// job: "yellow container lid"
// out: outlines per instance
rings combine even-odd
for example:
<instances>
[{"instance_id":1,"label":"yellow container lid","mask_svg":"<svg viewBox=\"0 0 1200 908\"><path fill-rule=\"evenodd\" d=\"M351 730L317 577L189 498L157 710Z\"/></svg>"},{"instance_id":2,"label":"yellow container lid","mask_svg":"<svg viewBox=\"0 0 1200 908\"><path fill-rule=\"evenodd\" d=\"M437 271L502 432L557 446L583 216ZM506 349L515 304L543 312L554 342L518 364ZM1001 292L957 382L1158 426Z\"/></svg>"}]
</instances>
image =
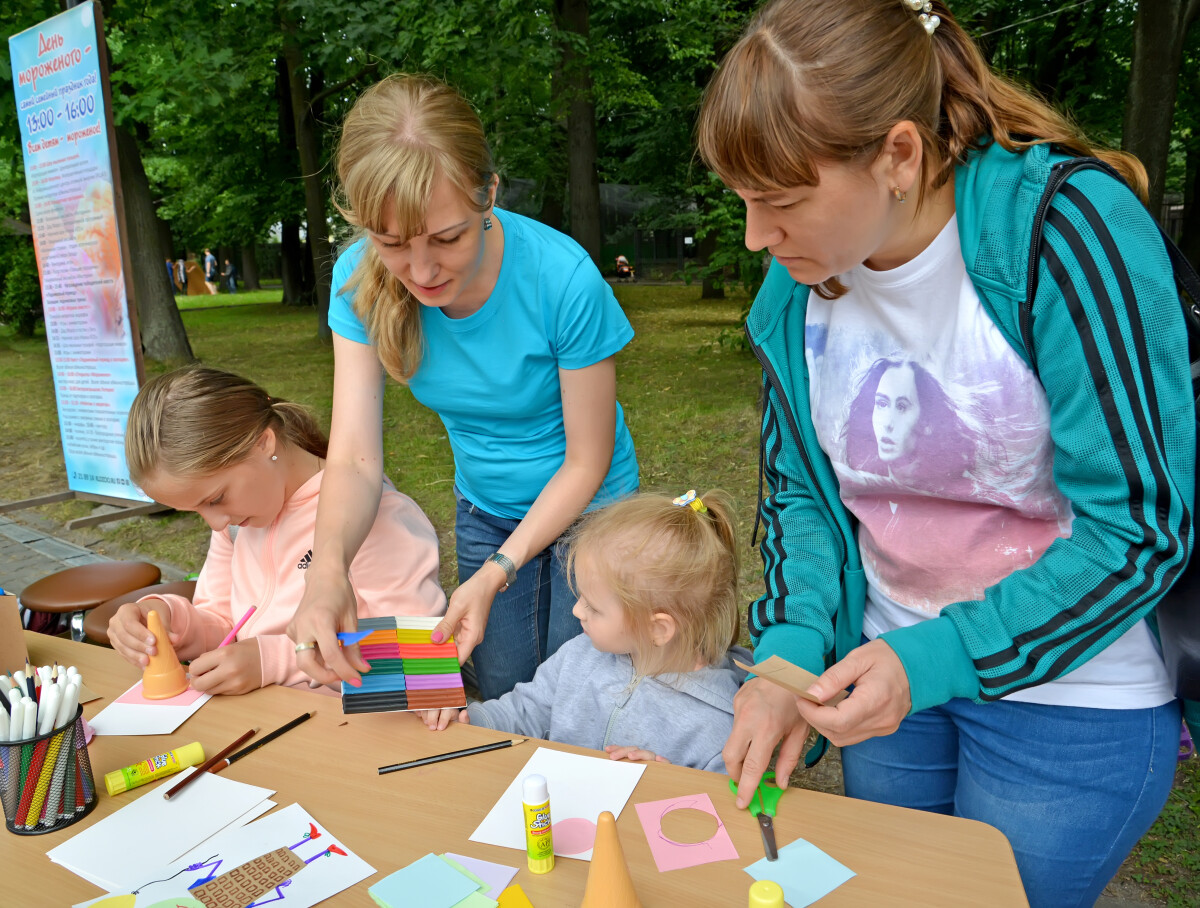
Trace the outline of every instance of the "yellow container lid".
<instances>
[{"instance_id":1,"label":"yellow container lid","mask_svg":"<svg viewBox=\"0 0 1200 908\"><path fill-rule=\"evenodd\" d=\"M749 894L749 908L784 908L784 894L780 885L772 881L755 881L750 887Z\"/></svg>"}]
</instances>

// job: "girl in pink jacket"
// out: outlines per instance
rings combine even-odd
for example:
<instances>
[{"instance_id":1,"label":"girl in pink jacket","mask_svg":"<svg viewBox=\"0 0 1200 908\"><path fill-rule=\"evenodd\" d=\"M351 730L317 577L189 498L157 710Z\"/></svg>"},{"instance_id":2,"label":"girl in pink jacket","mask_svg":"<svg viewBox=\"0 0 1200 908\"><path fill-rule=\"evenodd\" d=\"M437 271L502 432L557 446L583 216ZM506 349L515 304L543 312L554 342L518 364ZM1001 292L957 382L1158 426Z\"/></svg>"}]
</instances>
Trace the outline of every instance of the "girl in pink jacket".
<instances>
[{"instance_id":1,"label":"girl in pink jacket","mask_svg":"<svg viewBox=\"0 0 1200 908\"><path fill-rule=\"evenodd\" d=\"M174 509L196 511L212 528L210 547L192 601L177 595L149 596L121 607L109 622L108 637L114 649L128 661L143 668L156 649L145 623L149 610L157 610L180 658L189 661L192 687L209 693L240 694L271 684L308 688L308 677L297 668L295 648L284 632L302 595L311 549L327 440L305 407L269 397L263 389L243 378L210 368L191 367L156 377L141 388L130 410L126 435L126 454L132 479L153 499ZM445 612L445 597L438 580L438 540L430 521L413 501L385 482L377 518L349 570L360 618L396 615L438 616ZM219 644L252 606L254 611L228 646Z\"/></svg>"}]
</instances>

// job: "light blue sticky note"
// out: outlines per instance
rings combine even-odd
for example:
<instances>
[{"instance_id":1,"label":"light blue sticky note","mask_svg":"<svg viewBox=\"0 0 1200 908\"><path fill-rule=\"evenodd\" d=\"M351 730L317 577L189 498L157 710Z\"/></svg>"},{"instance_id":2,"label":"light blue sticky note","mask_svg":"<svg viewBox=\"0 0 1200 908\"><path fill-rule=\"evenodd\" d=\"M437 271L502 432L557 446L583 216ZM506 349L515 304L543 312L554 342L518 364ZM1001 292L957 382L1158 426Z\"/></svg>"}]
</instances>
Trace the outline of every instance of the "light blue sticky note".
<instances>
[{"instance_id":1,"label":"light blue sticky note","mask_svg":"<svg viewBox=\"0 0 1200 908\"><path fill-rule=\"evenodd\" d=\"M791 908L804 908L826 895L857 874L803 839L798 839L779 849L779 860L772 862L763 858L745 869L755 880L770 880L780 885L784 892L784 899Z\"/></svg>"},{"instance_id":2,"label":"light blue sticky note","mask_svg":"<svg viewBox=\"0 0 1200 908\"><path fill-rule=\"evenodd\" d=\"M475 882L457 871L436 855L429 854L419 860L392 874L369 888L368 892L376 903L387 908L400 908L407 905L419 905L423 908L451 908L479 888Z\"/></svg>"}]
</instances>

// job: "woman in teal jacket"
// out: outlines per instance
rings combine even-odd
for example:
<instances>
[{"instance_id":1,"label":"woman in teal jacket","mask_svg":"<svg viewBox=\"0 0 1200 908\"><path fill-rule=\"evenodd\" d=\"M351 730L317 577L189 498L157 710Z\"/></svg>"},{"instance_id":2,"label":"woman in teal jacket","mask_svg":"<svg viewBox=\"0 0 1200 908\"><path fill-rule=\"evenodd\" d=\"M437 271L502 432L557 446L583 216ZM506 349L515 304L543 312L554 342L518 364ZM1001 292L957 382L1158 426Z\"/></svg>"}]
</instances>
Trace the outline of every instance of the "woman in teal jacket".
<instances>
[{"instance_id":1,"label":"woman in teal jacket","mask_svg":"<svg viewBox=\"0 0 1200 908\"><path fill-rule=\"evenodd\" d=\"M1170 265L1153 221L1137 198L1104 164L1078 171L1051 193L1057 164L1073 156L1098 156L1144 192L1145 172L1130 156L1098 150L1052 109L997 77L942 3L919 0L776 0L761 12L723 63L706 94L698 131L702 157L747 204L746 246L775 256L746 328L764 370L762 549L766 592L749 610L758 661L775 653L822 676L811 688L822 700L851 685L852 694L835 708L808 704L757 678L742 687L725 756L745 805L778 744L777 777L788 778L811 727L841 747L847 795L980 819L1008 835L1032 905L1090 906L1164 803L1171 786L1180 715L1147 617L1188 561L1196 439L1185 331Z\"/></svg>"}]
</instances>

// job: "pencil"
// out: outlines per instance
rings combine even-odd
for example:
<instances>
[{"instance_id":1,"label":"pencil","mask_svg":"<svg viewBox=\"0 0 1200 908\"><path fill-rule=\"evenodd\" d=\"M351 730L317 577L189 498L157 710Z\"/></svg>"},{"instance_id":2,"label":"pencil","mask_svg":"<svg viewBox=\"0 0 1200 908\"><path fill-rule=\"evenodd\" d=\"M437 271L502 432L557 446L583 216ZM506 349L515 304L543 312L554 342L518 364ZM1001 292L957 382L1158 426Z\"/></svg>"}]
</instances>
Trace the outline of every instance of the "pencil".
<instances>
[{"instance_id":1,"label":"pencil","mask_svg":"<svg viewBox=\"0 0 1200 908\"><path fill-rule=\"evenodd\" d=\"M256 610L256 606L252 605L248 609L234 626L228 635L223 639L218 648L223 647L234 641L238 632Z\"/></svg>"},{"instance_id":2,"label":"pencil","mask_svg":"<svg viewBox=\"0 0 1200 908\"><path fill-rule=\"evenodd\" d=\"M219 761L209 771L216 774L231 764L278 737L310 718L315 712L306 712L239 751Z\"/></svg>"},{"instance_id":3,"label":"pencil","mask_svg":"<svg viewBox=\"0 0 1200 908\"><path fill-rule=\"evenodd\" d=\"M384 774L485 752L508 747L517 744L524 743L525 739L508 739L489 744L431 756L402 763L379 767L378 774Z\"/></svg>"},{"instance_id":4,"label":"pencil","mask_svg":"<svg viewBox=\"0 0 1200 908\"><path fill-rule=\"evenodd\" d=\"M242 735L203 764L194 772L179 782L163 795L165 800L169 800L192 781L204 774L214 765L225 757L235 749L240 746L257 732L258 728L253 728Z\"/></svg>"}]
</instances>

